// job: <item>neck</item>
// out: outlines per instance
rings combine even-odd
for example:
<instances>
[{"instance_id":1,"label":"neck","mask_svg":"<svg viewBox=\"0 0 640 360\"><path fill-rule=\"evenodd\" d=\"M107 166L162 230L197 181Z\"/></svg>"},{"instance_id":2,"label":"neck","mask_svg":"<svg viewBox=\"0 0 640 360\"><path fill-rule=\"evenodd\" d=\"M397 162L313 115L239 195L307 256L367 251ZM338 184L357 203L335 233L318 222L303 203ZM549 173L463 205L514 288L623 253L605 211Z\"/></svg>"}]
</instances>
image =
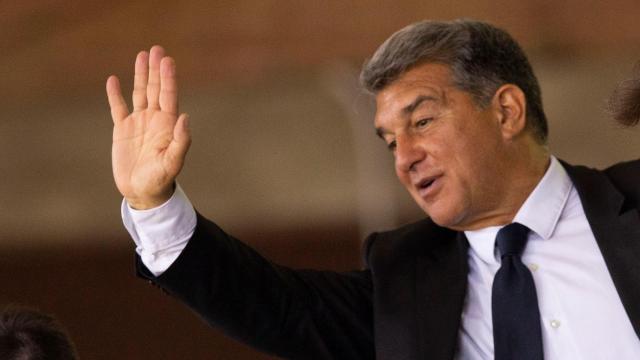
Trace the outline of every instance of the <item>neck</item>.
<instances>
[{"instance_id":1,"label":"neck","mask_svg":"<svg viewBox=\"0 0 640 360\"><path fill-rule=\"evenodd\" d=\"M547 148L538 144L533 144L529 146L524 146L509 152L509 156L500 164L500 175L502 182L503 195L495 199L493 203L486 204L485 210L480 212L472 221L451 228L459 231L476 230L492 226L501 226L511 223L519 210L541 180L550 165L550 155ZM488 191L495 191L495 189L488 189Z\"/></svg>"}]
</instances>

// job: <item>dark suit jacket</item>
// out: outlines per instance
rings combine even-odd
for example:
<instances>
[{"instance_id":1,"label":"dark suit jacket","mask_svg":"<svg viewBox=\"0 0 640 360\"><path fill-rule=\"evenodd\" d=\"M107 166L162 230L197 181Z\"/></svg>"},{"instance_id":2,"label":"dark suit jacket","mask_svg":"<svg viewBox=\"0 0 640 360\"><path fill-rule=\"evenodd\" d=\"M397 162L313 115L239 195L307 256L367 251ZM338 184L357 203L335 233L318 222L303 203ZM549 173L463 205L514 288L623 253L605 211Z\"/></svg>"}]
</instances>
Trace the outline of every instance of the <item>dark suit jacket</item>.
<instances>
[{"instance_id":1,"label":"dark suit jacket","mask_svg":"<svg viewBox=\"0 0 640 360\"><path fill-rule=\"evenodd\" d=\"M467 258L468 244L464 235L438 226L428 219L387 232L372 234L364 244L365 270L346 273L294 270L273 264L242 243L225 233L215 224L198 215L196 230L185 250L166 272L156 278L138 261L138 273L185 303L212 325L222 328L227 334L266 352L293 359L378 359L382 360L451 359L455 353L467 280ZM638 211L640 200L640 160L616 165L603 171L563 163L578 191L585 213L634 330L640 335L640 219Z\"/></svg>"}]
</instances>

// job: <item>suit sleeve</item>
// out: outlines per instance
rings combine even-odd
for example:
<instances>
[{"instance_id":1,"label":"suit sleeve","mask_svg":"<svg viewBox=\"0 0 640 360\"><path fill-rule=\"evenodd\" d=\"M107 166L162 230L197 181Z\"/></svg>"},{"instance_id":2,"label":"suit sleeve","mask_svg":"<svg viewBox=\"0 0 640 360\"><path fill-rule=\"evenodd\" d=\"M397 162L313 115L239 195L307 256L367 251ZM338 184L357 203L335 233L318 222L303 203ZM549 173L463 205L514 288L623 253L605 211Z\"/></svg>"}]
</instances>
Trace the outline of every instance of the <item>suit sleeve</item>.
<instances>
[{"instance_id":1,"label":"suit sleeve","mask_svg":"<svg viewBox=\"0 0 640 360\"><path fill-rule=\"evenodd\" d=\"M272 263L244 244L227 234L214 223L197 214L197 223L195 232L184 250L171 266L161 276L155 277L137 257L137 267L139 276L149 279L170 294L183 302L210 324L220 328L228 335L263 351L290 359L374 359L371 272L367 270L343 273L307 270L295 270Z\"/></svg>"}]
</instances>

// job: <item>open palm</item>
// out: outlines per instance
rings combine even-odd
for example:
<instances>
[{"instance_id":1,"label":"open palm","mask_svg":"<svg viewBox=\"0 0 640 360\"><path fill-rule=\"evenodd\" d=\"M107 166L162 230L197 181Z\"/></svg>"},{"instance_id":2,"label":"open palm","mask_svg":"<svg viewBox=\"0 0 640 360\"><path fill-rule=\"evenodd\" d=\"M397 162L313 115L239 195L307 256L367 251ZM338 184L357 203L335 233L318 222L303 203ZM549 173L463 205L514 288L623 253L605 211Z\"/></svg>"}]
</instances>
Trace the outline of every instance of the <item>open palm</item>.
<instances>
[{"instance_id":1,"label":"open palm","mask_svg":"<svg viewBox=\"0 0 640 360\"><path fill-rule=\"evenodd\" d=\"M149 52L140 52L136 58L133 97L133 112L129 113L126 103L122 95L118 78L112 75L107 81L107 94L114 124L112 152L112 162L114 178L118 189L133 208L146 209L160 205L169 199L173 191L173 184L183 165L190 142L186 113L178 116L177 86L174 59L165 56L162 47L154 45Z\"/></svg>"}]
</instances>

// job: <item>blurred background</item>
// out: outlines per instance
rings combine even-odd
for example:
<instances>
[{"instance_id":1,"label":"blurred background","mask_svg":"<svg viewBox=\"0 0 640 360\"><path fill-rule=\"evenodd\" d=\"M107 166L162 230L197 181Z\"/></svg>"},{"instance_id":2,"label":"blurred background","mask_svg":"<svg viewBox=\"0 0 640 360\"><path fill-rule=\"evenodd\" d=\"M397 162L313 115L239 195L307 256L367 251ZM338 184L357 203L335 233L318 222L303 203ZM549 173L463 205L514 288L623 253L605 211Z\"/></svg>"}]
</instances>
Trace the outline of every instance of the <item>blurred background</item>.
<instances>
[{"instance_id":1,"label":"blurred background","mask_svg":"<svg viewBox=\"0 0 640 360\"><path fill-rule=\"evenodd\" d=\"M423 216L394 178L391 158L372 130L372 101L357 87L358 68L391 33L416 20L466 17L489 21L508 30L523 45L539 77L550 126L550 148L560 159L601 168L616 161L636 158L640 152L639 131L619 128L604 112L606 98L618 82L627 76L640 56L640 4L636 0L584 1L511 0L439 1L305 1L261 0L215 1L193 0L171 1L26 0L0 2L0 288L0 304L27 304L54 315L68 328L82 359L270 359L210 328L182 305L134 276L134 246L120 223L120 197L113 183L110 168L111 122L103 86L110 73L120 76L126 94L130 94L136 52L161 43L176 60L179 72L181 111L190 113L193 142L180 182L198 210L275 261L289 266L341 270L360 268L359 246L365 234L419 219Z\"/></svg>"}]
</instances>

